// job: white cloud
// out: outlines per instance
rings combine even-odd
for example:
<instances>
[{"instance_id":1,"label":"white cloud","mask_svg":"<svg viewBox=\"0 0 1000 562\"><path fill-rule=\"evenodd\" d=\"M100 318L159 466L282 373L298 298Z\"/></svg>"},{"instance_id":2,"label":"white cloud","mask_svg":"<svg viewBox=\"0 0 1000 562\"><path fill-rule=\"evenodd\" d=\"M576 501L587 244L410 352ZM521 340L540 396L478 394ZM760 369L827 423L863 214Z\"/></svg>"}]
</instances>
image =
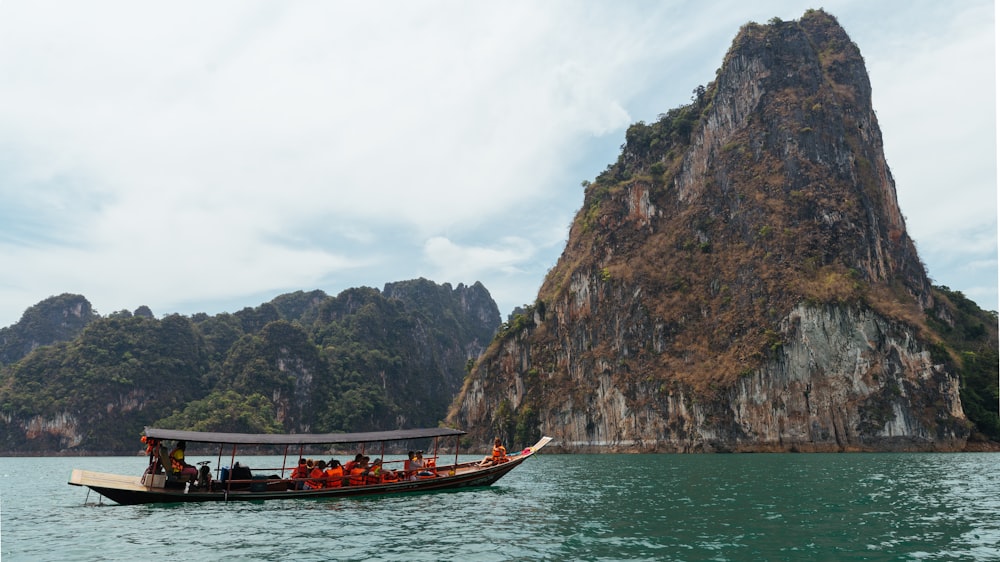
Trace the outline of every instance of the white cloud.
<instances>
[{"instance_id":1,"label":"white cloud","mask_svg":"<svg viewBox=\"0 0 1000 562\"><path fill-rule=\"evenodd\" d=\"M529 260L535 252L535 248L530 241L514 236L499 237L493 246L461 246L443 237L437 236L429 239L423 247L428 260L444 278L453 279L476 278L485 273L496 270L506 274L523 273L520 265Z\"/></svg>"},{"instance_id":2,"label":"white cloud","mask_svg":"<svg viewBox=\"0 0 1000 562\"><path fill-rule=\"evenodd\" d=\"M165 6L119 2L4 3L0 9L0 260L9 265L0 274L0 327L14 322L25 308L54 293L83 293L102 311L149 305L157 312L217 312L237 301L252 306L285 290L320 288L334 294L343 289L423 276L444 283L483 281L505 312L533 299L545 273L556 263L572 216L582 203L581 180L589 180L615 158L627 125L688 102L692 88L709 81L742 22L802 16L800 2L771 0L748 6L742 2L511 2L499 4L436 2L173 3ZM930 2L885 5L857 0L836 0L829 7L860 46L871 69L876 104L904 215L936 279L937 257L958 246L977 262L995 241L995 167L992 113L996 87L982 79L982 50L993 47L987 2L942 7ZM971 275L948 283L952 288L996 286Z\"/></svg>"}]
</instances>

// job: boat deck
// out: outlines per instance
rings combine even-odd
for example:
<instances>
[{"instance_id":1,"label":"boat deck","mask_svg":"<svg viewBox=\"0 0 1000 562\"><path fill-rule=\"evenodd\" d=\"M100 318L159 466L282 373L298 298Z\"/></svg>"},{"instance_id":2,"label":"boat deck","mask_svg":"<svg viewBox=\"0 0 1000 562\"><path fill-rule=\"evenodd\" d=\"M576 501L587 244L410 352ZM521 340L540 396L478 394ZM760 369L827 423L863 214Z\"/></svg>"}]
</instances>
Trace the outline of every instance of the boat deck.
<instances>
[{"instance_id":1,"label":"boat deck","mask_svg":"<svg viewBox=\"0 0 1000 562\"><path fill-rule=\"evenodd\" d=\"M72 485L81 486L107 488L112 488L142 492L150 489L141 483L141 477L106 473L90 471L79 469L73 469L68 483Z\"/></svg>"}]
</instances>

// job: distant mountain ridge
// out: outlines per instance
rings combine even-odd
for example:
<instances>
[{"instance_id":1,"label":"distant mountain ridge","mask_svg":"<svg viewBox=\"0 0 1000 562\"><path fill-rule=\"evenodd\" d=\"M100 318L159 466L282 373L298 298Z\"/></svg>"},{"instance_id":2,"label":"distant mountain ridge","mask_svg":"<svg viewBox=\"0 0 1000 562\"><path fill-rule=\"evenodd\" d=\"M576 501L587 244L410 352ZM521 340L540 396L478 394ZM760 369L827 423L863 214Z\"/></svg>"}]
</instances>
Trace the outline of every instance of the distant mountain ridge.
<instances>
[{"instance_id":1,"label":"distant mountain ridge","mask_svg":"<svg viewBox=\"0 0 1000 562\"><path fill-rule=\"evenodd\" d=\"M742 26L712 84L694 89L693 103L663 113L655 123L630 126L619 159L585 187L583 205L575 217L563 255L546 277L534 305L506 325L467 380L448 420L473 429L480 440L498 434L519 447L544 432L566 451L756 451L961 450L971 435L1000 439L997 417L997 317L973 308L962 294L931 286L898 206L894 181L886 163L863 57L834 17L821 10L808 10L800 20Z\"/></svg>"},{"instance_id":2,"label":"distant mountain ridge","mask_svg":"<svg viewBox=\"0 0 1000 562\"><path fill-rule=\"evenodd\" d=\"M0 330L0 349L4 359L0 376L0 453L127 453L138 449L142 427L155 424L184 429L248 432L266 431L307 432L357 431L438 425L460 387L468 365L486 348L500 322L499 310L482 283L454 288L421 279L386 284L383 289L353 288L332 297L321 291L284 293L269 302L231 314L154 317L147 307L99 316L82 295L54 296L28 309L18 324Z\"/></svg>"}]
</instances>

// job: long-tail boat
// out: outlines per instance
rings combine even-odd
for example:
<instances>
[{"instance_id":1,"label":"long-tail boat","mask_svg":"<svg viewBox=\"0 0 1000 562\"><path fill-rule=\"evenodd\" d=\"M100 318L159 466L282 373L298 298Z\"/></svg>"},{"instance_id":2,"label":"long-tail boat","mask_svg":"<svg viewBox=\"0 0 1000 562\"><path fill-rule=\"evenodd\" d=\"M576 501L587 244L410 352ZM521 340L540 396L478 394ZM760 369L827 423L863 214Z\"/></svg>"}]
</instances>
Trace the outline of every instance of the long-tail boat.
<instances>
[{"instance_id":1,"label":"long-tail boat","mask_svg":"<svg viewBox=\"0 0 1000 562\"><path fill-rule=\"evenodd\" d=\"M532 446L497 459L490 456L479 461L458 462L459 437L467 432L448 428L434 428L358 433L306 434L252 434L201 432L148 428L143 433L150 462L143 475L122 475L74 469L68 483L75 486L84 486L117 503L125 505L156 503L225 501L339 497L404 493L491 485L530 457L553 439L544 436ZM348 444L358 445L363 452L367 446L371 455L378 457L378 470L367 470L357 478L291 477L295 467L307 448ZM169 440L218 447L215 477L209 467L210 461L201 461L197 477L175 472L164 443ZM392 451L404 442L433 440L424 463L384 459L387 443ZM281 467L251 467L239 464L245 461L236 457L241 448L245 451L259 451L263 446L273 450L284 449ZM439 439L454 437L454 459L445 458L444 448L439 448ZM229 467L219 466L227 456Z\"/></svg>"}]
</instances>

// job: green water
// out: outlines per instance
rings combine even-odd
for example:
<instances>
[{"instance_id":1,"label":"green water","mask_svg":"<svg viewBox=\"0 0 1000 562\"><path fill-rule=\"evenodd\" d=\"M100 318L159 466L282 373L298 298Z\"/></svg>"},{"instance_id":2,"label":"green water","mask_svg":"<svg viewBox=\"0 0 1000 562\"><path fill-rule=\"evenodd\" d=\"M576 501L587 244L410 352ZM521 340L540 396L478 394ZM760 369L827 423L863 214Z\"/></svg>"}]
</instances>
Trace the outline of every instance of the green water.
<instances>
[{"instance_id":1,"label":"green water","mask_svg":"<svg viewBox=\"0 0 1000 562\"><path fill-rule=\"evenodd\" d=\"M764 454L756 455L539 455L488 489L378 498L138 506L99 505L97 495L65 484L72 468L140 474L146 461L141 458L0 458L0 557L4 562L31 560L573 560L1000 560L1000 454ZM250 457L250 464L275 462Z\"/></svg>"}]
</instances>

